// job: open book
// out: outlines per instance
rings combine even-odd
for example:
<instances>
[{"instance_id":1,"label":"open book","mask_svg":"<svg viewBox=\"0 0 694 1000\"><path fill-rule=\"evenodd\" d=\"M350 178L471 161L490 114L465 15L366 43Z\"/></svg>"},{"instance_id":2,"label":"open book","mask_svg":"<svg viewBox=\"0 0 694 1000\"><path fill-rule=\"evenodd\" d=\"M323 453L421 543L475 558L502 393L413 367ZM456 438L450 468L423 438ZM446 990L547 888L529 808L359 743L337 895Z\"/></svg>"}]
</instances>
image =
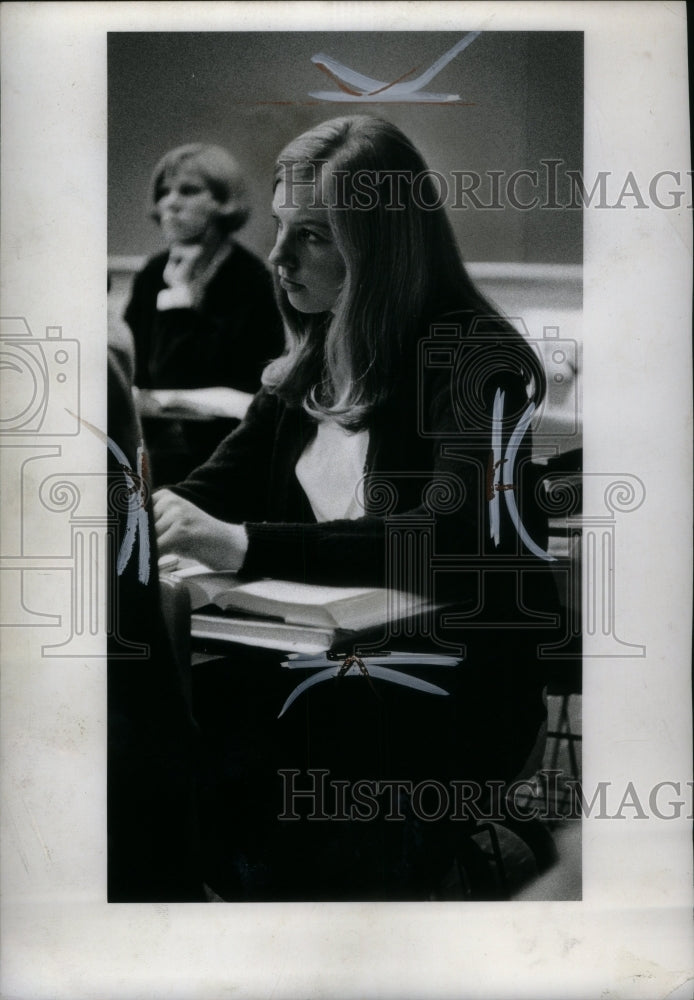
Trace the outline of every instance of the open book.
<instances>
[{"instance_id":1,"label":"open book","mask_svg":"<svg viewBox=\"0 0 694 1000\"><path fill-rule=\"evenodd\" d=\"M425 599L417 595L382 588L321 586L270 579L248 582L240 581L234 573L215 572L197 564L175 569L170 575L186 584L190 594L193 611L193 636L242 642L274 648L310 652L329 648L340 635L370 630L389 621L419 615L428 605Z\"/></svg>"}]
</instances>

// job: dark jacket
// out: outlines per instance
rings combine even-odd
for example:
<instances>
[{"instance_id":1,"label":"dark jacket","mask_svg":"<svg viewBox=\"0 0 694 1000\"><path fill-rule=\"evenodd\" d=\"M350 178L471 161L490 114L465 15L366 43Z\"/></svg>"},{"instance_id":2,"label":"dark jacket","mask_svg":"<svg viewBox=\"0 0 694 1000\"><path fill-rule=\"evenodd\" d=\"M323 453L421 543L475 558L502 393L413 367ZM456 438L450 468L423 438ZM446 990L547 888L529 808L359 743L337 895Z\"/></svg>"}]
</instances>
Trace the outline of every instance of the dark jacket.
<instances>
[{"instance_id":1,"label":"dark jacket","mask_svg":"<svg viewBox=\"0 0 694 1000\"><path fill-rule=\"evenodd\" d=\"M227 386L252 393L259 389L261 371L269 361L281 353L284 344L281 320L275 304L271 278L262 261L237 243L211 280L198 308L179 308L157 311L157 296L166 286L163 275L169 253L159 254L150 259L134 280L131 298L123 315L132 330L135 344L135 385L141 388L198 388L210 386Z\"/></svg>"},{"instance_id":2,"label":"dark jacket","mask_svg":"<svg viewBox=\"0 0 694 1000\"><path fill-rule=\"evenodd\" d=\"M135 385L143 389L191 389L222 385L253 394L259 389L261 372L267 363L282 352L284 341L281 319L275 303L271 278L262 261L237 243L211 280L198 307L157 310L157 295L166 287L163 274L169 254L163 253L151 258L134 280L132 292L124 317L133 334L135 350ZM238 422L224 419L198 421L178 419L151 419L144 422L144 429L151 460L155 486L180 479L209 456L219 442Z\"/></svg>"},{"instance_id":3,"label":"dark jacket","mask_svg":"<svg viewBox=\"0 0 694 1000\"><path fill-rule=\"evenodd\" d=\"M479 698L505 702L498 717L507 713L512 727L523 726L524 704L531 725L543 714L538 701L544 678L536 657L537 643L556 640L559 623L550 563L528 549L511 517L510 493L527 536L542 550L545 526L535 501L530 432L523 436L512 472L514 490L494 491L499 516L498 541L493 538L489 497L494 401L503 392L500 454L506 456L513 433L530 404L519 366L509 361L508 340L490 334L476 339L469 336L468 317L462 316L457 335L442 341L423 336L416 355L397 380L398 390L371 426L365 476L359 488L366 502L364 517L318 523L294 472L297 459L316 432L316 422L301 408L290 407L266 389L257 394L242 425L174 491L221 520L246 524L249 545L241 573L251 578L272 577L321 584L386 586L425 593L430 599L456 604L457 616L439 619L435 634L445 642L465 646L470 667L465 676ZM484 359L489 377L470 380L470 367L477 364L477 354Z\"/></svg>"},{"instance_id":4,"label":"dark jacket","mask_svg":"<svg viewBox=\"0 0 694 1000\"><path fill-rule=\"evenodd\" d=\"M297 460L316 432L316 423L303 409L287 405L264 389L255 398L242 425L174 491L219 519L246 524L249 543L242 574L330 584L383 585L422 592L454 603L454 617L441 615L434 629L407 639L418 651L436 650L443 643L465 647L460 667L437 670L423 662L416 673L449 691L449 698L431 697L396 685L332 680L305 692L278 722L276 717L287 694L304 675L254 660L256 651L239 650L217 679L231 689L212 689L210 705L223 704L221 729L238 743L222 757L236 762L244 749L249 773L264 770L265 777L249 781L242 817L271 816L240 835L238 815L231 816L226 844L239 837L249 858L255 849L270 869L271 898L281 898L272 879L288 881L286 898L376 898L417 898L416 886L437 880L451 856L447 838L459 836L454 824L359 824L279 823L277 775L288 768L319 768L345 778L457 779L477 783L515 778L531 751L544 715L532 613L550 613L547 564L523 543L503 493L493 488L499 516L498 532L492 530L490 487L497 485L490 454L505 462L515 429L529 405L524 381L506 336L471 337L468 316L459 316L459 328L441 339L424 335L403 371L390 373L397 390L371 423L364 480L359 485L366 508L363 518L318 523L294 472ZM539 521L524 498L531 449L529 433L522 436L514 468L512 493L529 538L540 544ZM218 780L227 803L239 800L235 772ZM386 648L406 649L401 635ZM219 820L219 794L211 811ZM230 722L231 705L239 717Z\"/></svg>"},{"instance_id":5,"label":"dark jacket","mask_svg":"<svg viewBox=\"0 0 694 1000\"><path fill-rule=\"evenodd\" d=\"M377 585L396 584L393 561L386 558L393 537L413 530L421 539L407 567L409 589L426 590L433 582L431 571L438 555L449 559L445 574L441 560L440 586L468 599L479 588L473 573L485 565L509 568L514 576L519 567L543 568L543 560L528 549L512 519L507 491L512 493L522 524L539 548L544 547L543 523L528 494L532 476L530 431L524 435L516 455L513 491L494 490L499 517L498 538L491 537L489 490L493 483L492 440L494 399L503 392L503 418L500 425L501 455L506 455L511 436L529 402L521 372L500 369L477 388L466 383L466 360L480 346L466 339L467 324L461 324L458 338L442 344L423 337L418 354L396 380L398 388L388 405L372 420L364 479L353 486L363 498L365 515L355 520L339 520L317 523L295 473L296 461L316 433L316 423L303 409L288 406L266 389L255 398L242 425L222 443L210 458L174 490L220 520L246 524L250 544L242 572L252 577L271 576L317 583ZM491 358L501 342L490 339L487 354ZM433 367L430 359L451 358L443 366Z\"/></svg>"}]
</instances>

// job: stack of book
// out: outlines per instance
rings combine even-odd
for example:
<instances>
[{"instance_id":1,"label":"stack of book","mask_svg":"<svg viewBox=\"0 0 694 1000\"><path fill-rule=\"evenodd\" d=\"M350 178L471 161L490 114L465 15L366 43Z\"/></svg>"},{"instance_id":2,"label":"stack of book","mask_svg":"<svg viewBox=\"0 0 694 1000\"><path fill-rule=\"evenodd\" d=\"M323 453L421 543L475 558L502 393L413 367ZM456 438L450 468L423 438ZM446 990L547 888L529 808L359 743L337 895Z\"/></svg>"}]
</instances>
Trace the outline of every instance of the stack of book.
<instances>
[{"instance_id":1,"label":"stack of book","mask_svg":"<svg viewBox=\"0 0 694 1000\"><path fill-rule=\"evenodd\" d=\"M347 647L359 636L381 631L385 623L419 616L433 607L421 596L382 588L321 586L269 579L244 583L233 573L212 571L199 564L183 564L181 560L167 575L185 583L191 596L192 614L191 636L196 639L238 643L297 653L316 653L334 648L342 643Z\"/></svg>"}]
</instances>

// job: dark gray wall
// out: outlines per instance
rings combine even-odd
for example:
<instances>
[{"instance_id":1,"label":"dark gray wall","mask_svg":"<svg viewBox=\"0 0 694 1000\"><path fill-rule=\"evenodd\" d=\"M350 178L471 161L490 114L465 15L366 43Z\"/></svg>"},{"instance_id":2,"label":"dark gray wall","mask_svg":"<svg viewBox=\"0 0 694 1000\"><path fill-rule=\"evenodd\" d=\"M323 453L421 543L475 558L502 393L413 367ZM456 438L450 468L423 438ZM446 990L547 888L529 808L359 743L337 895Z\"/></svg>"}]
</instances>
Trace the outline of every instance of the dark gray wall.
<instances>
[{"instance_id":1,"label":"dark gray wall","mask_svg":"<svg viewBox=\"0 0 694 1000\"><path fill-rule=\"evenodd\" d=\"M383 80L394 80L416 66L422 71L463 36L463 32L325 33L267 33L110 33L109 40L109 253L118 255L151 253L161 247L156 226L147 218L147 183L154 163L166 149L195 140L227 145L246 170L252 189L254 213L241 238L247 245L266 256L273 240L269 212L272 167L277 153L287 141L315 123L342 114L369 113L389 118L403 129L421 149L430 166L448 177L453 170L493 171L540 170L542 159L560 159L567 169L581 170L583 142L583 36L579 33L483 33L427 86L430 91L458 93L467 106L339 103L312 100L308 91L336 89L309 59L322 51L356 70ZM581 211L517 210L506 204L503 210L451 209L451 217L467 260L572 263L582 262ZM568 201L567 187L560 185L560 200ZM517 190L524 199L531 195L522 183ZM489 181L479 191L489 201Z\"/></svg>"}]
</instances>

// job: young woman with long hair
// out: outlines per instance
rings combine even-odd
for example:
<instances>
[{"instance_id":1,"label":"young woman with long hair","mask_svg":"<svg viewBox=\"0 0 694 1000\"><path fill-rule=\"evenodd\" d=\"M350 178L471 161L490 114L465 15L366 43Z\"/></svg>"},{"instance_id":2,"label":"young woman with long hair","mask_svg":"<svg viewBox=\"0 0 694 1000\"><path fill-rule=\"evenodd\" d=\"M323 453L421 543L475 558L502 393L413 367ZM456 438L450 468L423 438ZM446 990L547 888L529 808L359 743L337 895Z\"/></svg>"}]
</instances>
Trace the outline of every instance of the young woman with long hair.
<instances>
[{"instance_id":1,"label":"young woman with long hair","mask_svg":"<svg viewBox=\"0 0 694 1000\"><path fill-rule=\"evenodd\" d=\"M484 782L514 777L531 748L542 720L541 679L524 626L530 602L522 573L530 567L541 580L546 561L523 484L530 457L529 424L545 390L541 364L524 340L479 293L466 272L437 187L420 153L398 128L384 120L360 115L325 121L288 144L277 159L272 206L278 233L270 258L285 329L285 352L264 370L262 387L241 426L185 482L154 497L160 551L194 556L212 567L236 570L247 578L271 577L313 583L380 586L417 592L456 611L446 619L434 613L415 648L460 651L460 667L446 675L447 699L373 681L317 686L276 723L287 689L286 672L270 669L244 686L235 672L236 702L243 687L234 754L261 732L267 782L243 780L255 788L253 808L233 809L235 837L252 812L279 814L277 776L294 761L351 777L383 776L476 782L484 799ZM284 824L256 866L246 861L244 871L265 871L270 898L318 898L323 883L339 898L424 898L440 878L462 827L448 812L435 824L411 814L400 823ZM238 892L255 899L252 876ZM253 854L248 830L242 857ZM249 694L252 684L262 685L262 698Z\"/></svg>"}]
</instances>

